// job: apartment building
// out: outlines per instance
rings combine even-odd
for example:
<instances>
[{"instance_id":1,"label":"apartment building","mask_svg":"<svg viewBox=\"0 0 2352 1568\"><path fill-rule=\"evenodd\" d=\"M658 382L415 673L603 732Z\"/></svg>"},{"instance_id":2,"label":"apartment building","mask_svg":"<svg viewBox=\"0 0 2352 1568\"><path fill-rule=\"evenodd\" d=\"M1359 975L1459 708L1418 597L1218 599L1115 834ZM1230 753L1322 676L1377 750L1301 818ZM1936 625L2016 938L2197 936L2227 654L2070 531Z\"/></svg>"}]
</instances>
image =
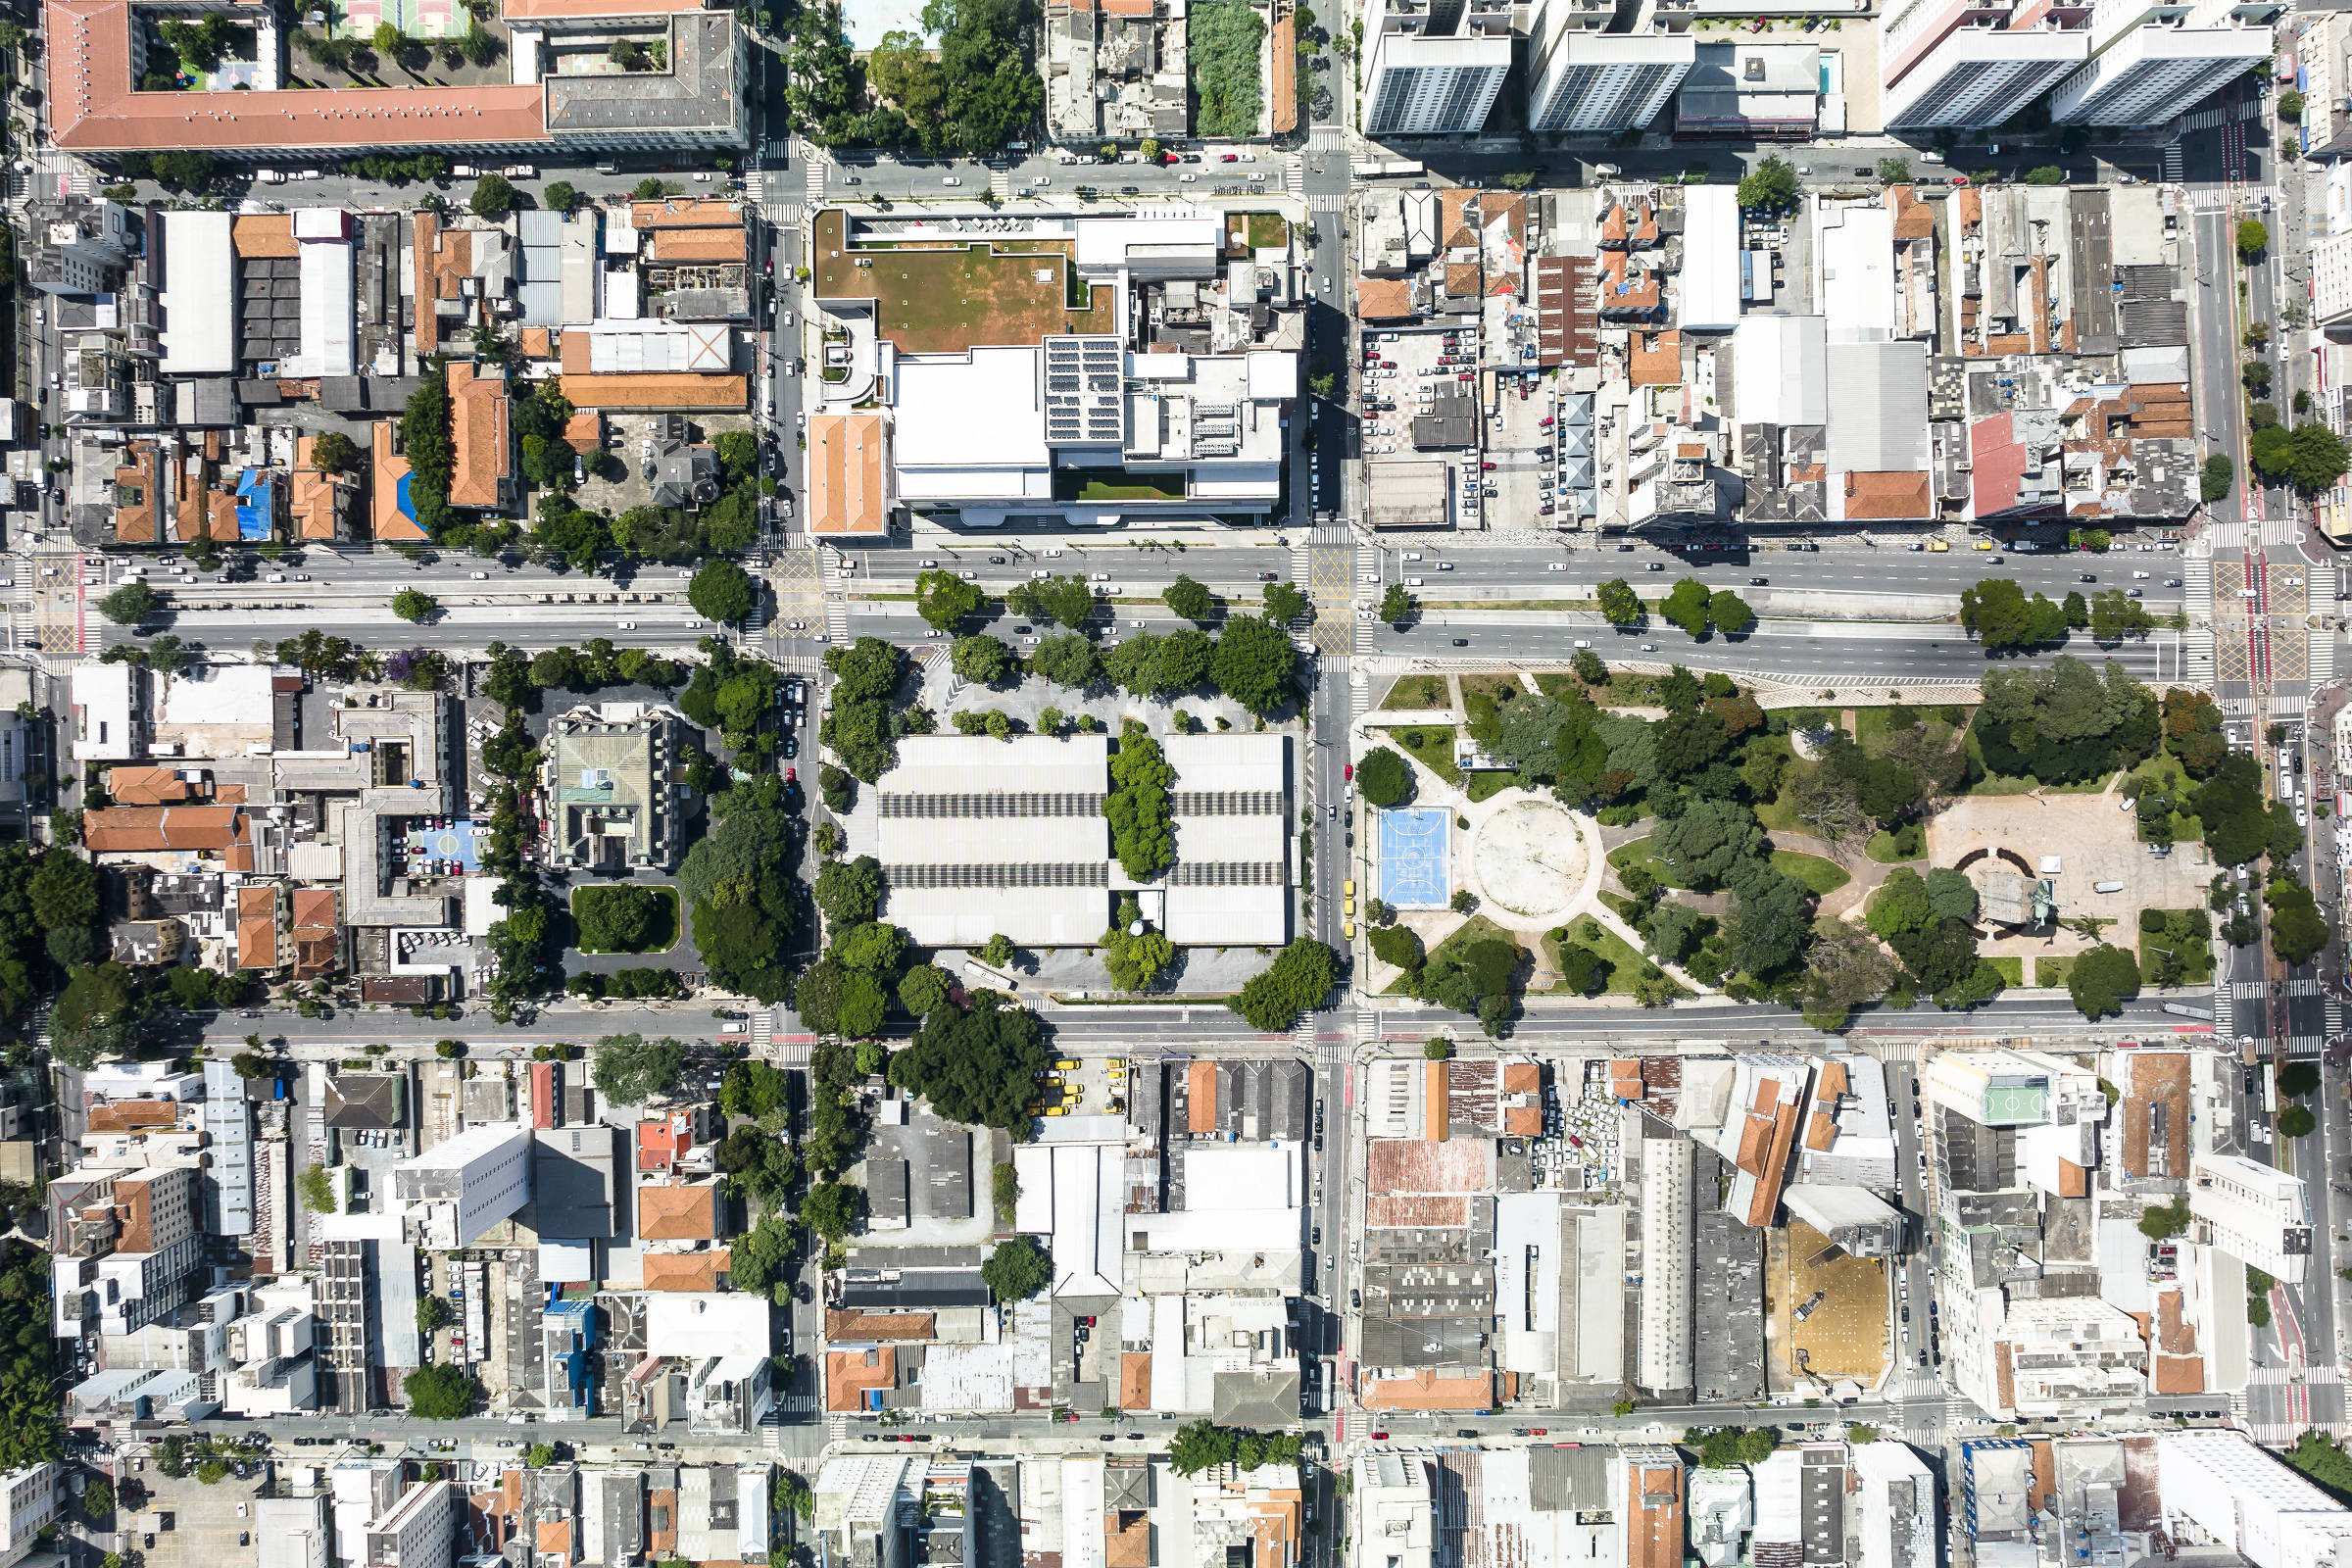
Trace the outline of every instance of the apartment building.
<instances>
[{"instance_id":1,"label":"apartment building","mask_svg":"<svg viewBox=\"0 0 2352 1568\"><path fill-rule=\"evenodd\" d=\"M1483 128L1513 60L1512 31L1508 0L1371 0L1365 16L1362 127L1367 136L1471 135Z\"/></svg>"},{"instance_id":2,"label":"apartment building","mask_svg":"<svg viewBox=\"0 0 2352 1568\"><path fill-rule=\"evenodd\" d=\"M518 1210L531 1197L532 1133L518 1123L492 1123L472 1128L393 1168L393 1197L407 1205L408 1223L417 1245L447 1251L469 1245L493 1225Z\"/></svg>"},{"instance_id":3,"label":"apartment building","mask_svg":"<svg viewBox=\"0 0 2352 1568\"><path fill-rule=\"evenodd\" d=\"M1883 121L1889 131L1964 130L1995 128L2066 78L2088 59L2088 36L2074 19L2081 13L2038 6L1980 3L1976 0L1912 0L1889 13L1880 31Z\"/></svg>"},{"instance_id":4,"label":"apartment building","mask_svg":"<svg viewBox=\"0 0 2352 1568\"><path fill-rule=\"evenodd\" d=\"M25 1557L38 1543L38 1534L57 1517L62 1502L59 1466L52 1461L43 1462L0 1475L0 1568L6 1568Z\"/></svg>"},{"instance_id":5,"label":"apartment building","mask_svg":"<svg viewBox=\"0 0 2352 1568\"><path fill-rule=\"evenodd\" d=\"M2291 1284L2303 1281L2312 1246L2312 1215L2304 1180L2243 1155L2204 1153L2191 1159L2188 1195L2191 1215L2205 1226L2211 1243L2243 1263Z\"/></svg>"},{"instance_id":6,"label":"apartment building","mask_svg":"<svg viewBox=\"0 0 2352 1568\"><path fill-rule=\"evenodd\" d=\"M2160 3L2155 0L2098 0L2090 12L2088 63L2066 78L2052 98L2051 117L2059 122L2107 126L2151 125L2188 109L2246 73L2270 61L2273 49L2273 24L2282 7L2225 0L2201 0L2195 5Z\"/></svg>"}]
</instances>

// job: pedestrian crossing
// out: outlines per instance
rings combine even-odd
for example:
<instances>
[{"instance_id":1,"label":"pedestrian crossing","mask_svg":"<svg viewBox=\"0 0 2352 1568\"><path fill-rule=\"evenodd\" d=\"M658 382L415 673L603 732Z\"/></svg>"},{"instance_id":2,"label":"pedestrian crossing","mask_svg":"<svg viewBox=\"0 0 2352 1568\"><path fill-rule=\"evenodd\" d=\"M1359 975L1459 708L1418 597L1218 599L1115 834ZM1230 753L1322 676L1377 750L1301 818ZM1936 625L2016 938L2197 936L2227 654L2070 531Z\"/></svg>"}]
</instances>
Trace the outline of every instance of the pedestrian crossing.
<instances>
[{"instance_id":1,"label":"pedestrian crossing","mask_svg":"<svg viewBox=\"0 0 2352 1568\"><path fill-rule=\"evenodd\" d=\"M2318 996L2322 994L2322 986L2318 979L2310 977L2290 979L2286 984L2286 995L2290 998Z\"/></svg>"},{"instance_id":2,"label":"pedestrian crossing","mask_svg":"<svg viewBox=\"0 0 2352 1568\"><path fill-rule=\"evenodd\" d=\"M2259 981L2235 981L2230 985L2229 990L2232 999L2237 1001L2258 1000L2267 994L2267 983Z\"/></svg>"},{"instance_id":3,"label":"pedestrian crossing","mask_svg":"<svg viewBox=\"0 0 2352 1568\"><path fill-rule=\"evenodd\" d=\"M821 205L826 197L827 164L820 156L808 159L806 187L808 200L811 206Z\"/></svg>"},{"instance_id":4,"label":"pedestrian crossing","mask_svg":"<svg viewBox=\"0 0 2352 1568\"><path fill-rule=\"evenodd\" d=\"M2215 677L2215 639L2211 628L2191 626L2182 635L2183 678L2192 682L2211 682Z\"/></svg>"},{"instance_id":5,"label":"pedestrian crossing","mask_svg":"<svg viewBox=\"0 0 2352 1568\"><path fill-rule=\"evenodd\" d=\"M850 640L850 628L849 613L846 601L839 594L828 594L825 604L826 632L829 641L836 644L844 644Z\"/></svg>"},{"instance_id":6,"label":"pedestrian crossing","mask_svg":"<svg viewBox=\"0 0 2352 1568\"><path fill-rule=\"evenodd\" d=\"M1011 172L1005 169L997 169L992 172L991 182L991 192L999 200L1009 200L1013 194Z\"/></svg>"},{"instance_id":7,"label":"pedestrian crossing","mask_svg":"<svg viewBox=\"0 0 2352 1568\"><path fill-rule=\"evenodd\" d=\"M2323 686L2334 678L2336 660L2336 636L2332 630L2324 627L2308 634L2307 660L2308 681L2314 687Z\"/></svg>"},{"instance_id":8,"label":"pedestrian crossing","mask_svg":"<svg viewBox=\"0 0 2352 1568\"><path fill-rule=\"evenodd\" d=\"M1343 125L1321 125L1312 127L1309 132L1307 146L1310 151L1345 149L1348 144L1348 133Z\"/></svg>"},{"instance_id":9,"label":"pedestrian crossing","mask_svg":"<svg viewBox=\"0 0 2352 1568\"><path fill-rule=\"evenodd\" d=\"M765 174L760 171L747 171L743 176L744 192L746 200L756 206L760 204L763 200L765 188Z\"/></svg>"},{"instance_id":10,"label":"pedestrian crossing","mask_svg":"<svg viewBox=\"0 0 2352 1568\"><path fill-rule=\"evenodd\" d=\"M1344 192L1326 191L1310 193L1304 199L1310 212L1338 214L1345 213L1347 198Z\"/></svg>"},{"instance_id":11,"label":"pedestrian crossing","mask_svg":"<svg viewBox=\"0 0 2352 1568\"><path fill-rule=\"evenodd\" d=\"M770 1007L762 1007L752 1013L752 1048L756 1054L764 1054L772 1042L774 1030L774 1010Z\"/></svg>"},{"instance_id":12,"label":"pedestrian crossing","mask_svg":"<svg viewBox=\"0 0 2352 1568\"><path fill-rule=\"evenodd\" d=\"M2177 141L2165 146L2162 163L2162 178L2165 183L2175 185L2181 183L2183 169L2181 151Z\"/></svg>"},{"instance_id":13,"label":"pedestrian crossing","mask_svg":"<svg viewBox=\"0 0 2352 1568\"><path fill-rule=\"evenodd\" d=\"M2256 97L2239 102L2195 112L2182 117L2175 122L2176 131L2180 132L2219 128L2231 120L2246 121L2258 118L2262 112L2262 101Z\"/></svg>"},{"instance_id":14,"label":"pedestrian crossing","mask_svg":"<svg viewBox=\"0 0 2352 1568\"><path fill-rule=\"evenodd\" d=\"M1297 197L1304 193L1305 165L1303 155L1292 154L1286 159L1285 183L1289 193Z\"/></svg>"}]
</instances>

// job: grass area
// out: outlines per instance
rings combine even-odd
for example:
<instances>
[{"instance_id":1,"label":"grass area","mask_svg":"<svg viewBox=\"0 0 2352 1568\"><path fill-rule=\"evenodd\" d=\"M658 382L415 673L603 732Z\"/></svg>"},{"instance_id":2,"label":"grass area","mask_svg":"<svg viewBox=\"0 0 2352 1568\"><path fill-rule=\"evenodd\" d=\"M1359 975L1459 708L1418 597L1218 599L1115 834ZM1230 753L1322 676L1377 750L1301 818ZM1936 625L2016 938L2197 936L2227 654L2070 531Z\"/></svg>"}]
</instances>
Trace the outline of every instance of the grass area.
<instances>
[{"instance_id":1,"label":"grass area","mask_svg":"<svg viewBox=\"0 0 2352 1568\"><path fill-rule=\"evenodd\" d=\"M1263 95L1259 50L1268 24L1245 0L1197 0L1187 15L1186 35L1191 80L1197 103L1195 133L1203 137L1244 139L1255 136Z\"/></svg>"},{"instance_id":2,"label":"grass area","mask_svg":"<svg viewBox=\"0 0 2352 1568\"><path fill-rule=\"evenodd\" d=\"M1515 675L1492 672L1467 674L1459 677L1466 698L1473 693L1482 693L1500 701L1508 694L1517 694L1525 689Z\"/></svg>"},{"instance_id":3,"label":"grass area","mask_svg":"<svg viewBox=\"0 0 2352 1568\"><path fill-rule=\"evenodd\" d=\"M1772 801L1760 803L1755 808L1757 817L1767 830L1804 831L1791 805L1777 795Z\"/></svg>"},{"instance_id":4,"label":"grass area","mask_svg":"<svg viewBox=\"0 0 2352 1568\"><path fill-rule=\"evenodd\" d=\"M1445 677L1431 674L1412 674L1398 677L1380 706L1385 710L1423 710L1448 707L1449 695Z\"/></svg>"},{"instance_id":5,"label":"grass area","mask_svg":"<svg viewBox=\"0 0 2352 1568\"><path fill-rule=\"evenodd\" d=\"M569 902L573 919L582 934L581 952L592 954L659 954L675 946L678 937L677 893L671 886L646 887L630 884L601 884L574 888ZM585 932L613 922L642 929L638 940L625 946L588 947Z\"/></svg>"},{"instance_id":6,"label":"grass area","mask_svg":"<svg viewBox=\"0 0 2352 1568\"><path fill-rule=\"evenodd\" d=\"M1456 956L1459 950L1474 942L1484 939L1496 939L1517 947L1516 937L1483 914L1473 914L1443 941L1428 952L1426 961L1431 964ZM1403 976L1399 976L1383 994L1404 995Z\"/></svg>"},{"instance_id":7,"label":"grass area","mask_svg":"<svg viewBox=\"0 0 2352 1568\"><path fill-rule=\"evenodd\" d=\"M2210 985L2213 977L2214 960L2211 944L2211 915L2202 907L2188 910L2141 909L2138 921L2138 954L2144 984L2152 986L2163 984L2158 972L2167 952L2180 965L2173 984L2182 986ZM2163 917L2169 929L2152 932L2145 928L2150 915Z\"/></svg>"},{"instance_id":8,"label":"grass area","mask_svg":"<svg viewBox=\"0 0 2352 1568\"><path fill-rule=\"evenodd\" d=\"M1182 500L1186 494L1184 476L1114 469L1064 468L1056 471L1054 486L1057 501L1077 501ZM1096 477L1103 473L1114 474L1115 478Z\"/></svg>"},{"instance_id":9,"label":"grass area","mask_svg":"<svg viewBox=\"0 0 2352 1568\"><path fill-rule=\"evenodd\" d=\"M1635 993L1636 981L1648 959L1605 925L1587 916L1566 928L1576 945L1587 947L1612 965L1610 980L1603 994L1630 995ZM1546 965L1556 971L1559 966L1558 947L1547 933L1544 939ZM1563 994L1565 985L1549 988L1550 994ZM1590 937L1584 931L1589 921L1591 931Z\"/></svg>"},{"instance_id":10,"label":"grass area","mask_svg":"<svg viewBox=\"0 0 2352 1568\"><path fill-rule=\"evenodd\" d=\"M2001 974L2005 986L2012 988L2022 987L2024 983L2024 960L2022 956L1992 956L1987 959Z\"/></svg>"},{"instance_id":11,"label":"grass area","mask_svg":"<svg viewBox=\"0 0 2352 1568\"><path fill-rule=\"evenodd\" d=\"M906 250L869 256L870 269L854 265L866 248L847 244L848 215L833 208L815 219L815 276L819 294L876 298L876 333L894 339L904 352L958 352L977 344L1030 342L1048 334L1113 332L1114 290L1106 285L1092 288L1088 307L1070 306L1073 242L1034 241L1000 248L986 243L952 249Z\"/></svg>"},{"instance_id":12,"label":"grass area","mask_svg":"<svg viewBox=\"0 0 2352 1568\"><path fill-rule=\"evenodd\" d=\"M1251 213L1244 215L1231 215L1244 220L1247 224L1246 235L1247 243L1252 250L1286 247L1289 241L1289 223L1277 214L1265 213Z\"/></svg>"},{"instance_id":13,"label":"grass area","mask_svg":"<svg viewBox=\"0 0 2352 1568\"><path fill-rule=\"evenodd\" d=\"M1576 612L1593 610L1597 604L1595 598L1583 598L1533 600L1424 600L1421 607L1425 610L1497 610Z\"/></svg>"},{"instance_id":14,"label":"grass area","mask_svg":"<svg viewBox=\"0 0 2352 1568\"><path fill-rule=\"evenodd\" d=\"M2034 985L2041 987L2065 987L2075 959L2071 956L2061 957L2035 958L2034 963Z\"/></svg>"},{"instance_id":15,"label":"grass area","mask_svg":"<svg viewBox=\"0 0 2352 1568\"><path fill-rule=\"evenodd\" d=\"M1924 858L1924 832L1919 823L1905 823L1899 831L1893 832L1884 829L1874 832L1866 846L1866 853L1876 863L1894 864Z\"/></svg>"},{"instance_id":16,"label":"grass area","mask_svg":"<svg viewBox=\"0 0 2352 1568\"><path fill-rule=\"evenodd\" d=\"M1473 803L1486 801L1513 786L1514 774L1496 769L1479 769L1468 774L1465 789L1466 798Z\"/></svg>"},{"instance_id":17,"label":"grass area","mask_svg":"<svg viewBox=\"0 0 2352 1568\"><path fill-rule=\"evenodd\" d=\"M1660 860L1654 858L1645 837L1623 844L1608 854L1609 864L1621 871L1632 864L1644 865L1662 886L1689 890L1690 885Z\"/></svg>"},{"instance_id":18,"label":"grass area","mask_svg":"<svg viewBox=\"0 0 2352 1568\"><path fill-rule=\"evenodd\" d=\"M1410 756L1451 786L1459 789L1463 778L1453 760L1455 729L1451 726L1398 726L1388 729L1389 736Z\"/></svg>"},{"instance_id":19,"label":"grass area","mask_svg":"<svg viewBox=\"0 0 2352 1568\"><path fill-rule=\"evenodd\" d=\"M1792 851L1776 850L1771 853L1771 862L1776 869L1798 880L1817 896L1828 895L1851 881L1851 875L1832 860L1819 857Z\"/></svg>"}]
</instances>

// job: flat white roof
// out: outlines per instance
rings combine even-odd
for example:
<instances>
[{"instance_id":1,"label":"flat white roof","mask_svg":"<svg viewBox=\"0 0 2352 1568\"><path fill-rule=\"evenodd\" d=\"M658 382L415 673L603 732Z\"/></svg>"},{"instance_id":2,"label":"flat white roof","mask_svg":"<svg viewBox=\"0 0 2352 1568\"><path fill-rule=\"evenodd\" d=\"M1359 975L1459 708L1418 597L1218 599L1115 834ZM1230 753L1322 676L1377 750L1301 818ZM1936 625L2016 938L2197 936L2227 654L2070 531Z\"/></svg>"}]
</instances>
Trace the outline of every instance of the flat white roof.
<instances>
[{"instance_id":1,"label":"flat white roof","mask_svg":"<svg viewBox=\"0 0 2352 1568\"><path fill-rule=\"evenodd\" d=\"M654 1355L677 1355L696 1359L731 1355L768 1356L771 1347L770 1304L766 1296L753 1293L651 1293L646 1298L646 1351Z\"/></svg>"},{"instance_id":2,"label":"flat white roof","mask_svg":"<svg viewBox=\"0 0 2352 1568\"><path fill-rule=\"evenodd\" d=\"M1287 881L1281 884L1211 886L1182 885L1166 888L1164 934L1176 945L1240 945L1278 946L1290 940L1289 914L1296 893Z\"/></svg>"},{"instance_id":3,"label":"flat white roof","mask_svg":"<svg viewBox=\"0 0 2352 1568\"><path fill-rule=\"evenodd\" d=\"M285 373L301 376L351 375L356 366L354 246L341 240L311 240L300 244L300 353L283 368Z\"/></svg>"},{"instance_id":4,"label":"flat white roof","mask_svg":"<svg viewBox=\"0 0 2352 1568\"><path fill-rule=\"evenodd\" d=\"M1734 329L1740 321L1738 196L1732 185L1706 185L1687 189L1685 237L1680 280L1681 300L1680 324L1685 330L1721 331ZM1889 321L1891 325L1891 296L1889 292Z\"/></svg>"},{"instance_id":5,"label":"flat white roof","mask_svg":"<svg viewBox=\"0 0 2352 1568\"><path fill-rule=\"evenodd\" d=\"M1145 247L1183 247L1204 252L1207 265L1212 270L1223 240L1221 221L1215 215L1193 217L1156 217L1082 219L1075 223L1075 259L1080 271L1111 271L1126 266L1129 251Z\"/></svg>"},{"instance_id":6,"label":"flat white roof","mask_svg":"<svg viewBox=\"0 0 2352 1568\"><path fill-rule=\"evenodd\" d=\"M1206 1145L1188 1150L1185 1161L1185 1210L1296 1208L1298 1201L1297 1187L1299 1152L1297 1147L1274 1145Z\"/></svg>"},{"instance_id":7,"label":"flat white roof","mask_svg":"<svg viewBox=\"0 0 2352 1568\"><path fill-rule=\"evenodd\" d=\"M1820 317L1755 315L1740 319L1734 336L1734 417L1741 423L1769 423L1785 426L1822 425L1827 422L1826 319Z\"/></svg>"},{"instance_id":8,"label":"flat white roof","mask_svg":"<svg viewBox=\"0 0 2352 1568\"><path fill-rule=\"evenodd\" d=\"M899 761L874 786L879 797L970 793L1014 794L1091 791L1099 793L1108 789L1108 736L1099 733L1058 738L1032 735L1004 740L955 735L908 736L898 743Z\"/></svg>"},{"instance_id":9,"label":"flat white roof","mask_svg":"<svg viewBox=\"0 0 2352 1568\"><path fill-rule=\"evenodd\" d=\"M934 467L979 470L1047 466L1050 462L1039 383L1038 349L1029 347L976 347L966 356L903 355L898 357L893 388L896 458L901 470ZM904 494L918 492L903 478Z\"/></svg>"},{"instance_id":10,"label":"flat white roof","mask_svg":"<svg viewBox=\"0 0 2352 1568\"><path fill-rule=\"evenodd\" d=\"M74 665L70 677L70 696L78 725L72 753L77 760L124 760L136 756L132 747L133 723L132 683L136 677L133 665L87 662Z\"/></svg>"},{"instance_id":11,"label":"flat white roof","mask_svg":"<svg viewBox=\"0 0 2352 1568\"><path fill-rule=\"evenodd\" d=\"M1054 1150L1049 1169L1053 1195L1052 1253L1054 1262L1053 1295L1090 1297L1119 1295L1123 1149L1112 1145L1062 1146Z\"/></svg>"},{"instance_id":12,"label":"flat white roof","mask_svg":"<svg viewBox=\"0 0 2352 1568\"><path fill-rule=\"evenodd\" d=\"M1178 793L1238 790L1268 791L1284 787L1289 738L1280 734L1203 734L1167 736L1160 741L1164 757L1176 773Z\"/></svg>"},{"instance_id":13,"label":"flat white roof","mask_svg":"<svg viewBox=\"0 0 2352 1568\"><path fill-rule=\"evenodd\" d=\"M234 346L237 312L232 227L234 216L227 212L170 212L163 214L167 283L160 296L163 318L161 369L170 374L230 373L238 368Z\"/></svg>"},{"instance_id":14,"label":"flat white roof","mask_svg":"<svg viewBox=\"0 0 2352 1568\"><path fill-rule=\"evenodd\" d=\"M188 672L170 678L159 722L171 726L236 725L269 727L272 725L274 666L246 664L194 666Z\"/></svg>"},{"instance_id":15,"label":"flat white roof","mask_svg":"<svg viewBox=\"0 0 2352 1568\"><path fill-rule=\"evenodd\" d=\"M888 893L884 913L918 945L929 947L971 947L983 944L1000 931L1018 944L1038 946L1083 946L1098 943L1112 914L1106 888L946 888L912 889L894 887Z\"/></svg>"},{"instance_id":16,"label":"flat white roof","mask_svg":"<svg viewBox=\"0 0 2352 1568\"><path fill-rule=\"evenodd\" d=\"M1894 337L1895 294L1893 275L1893 213L1881 206L1829 206L1817 198L1814 205L1819 300L1823 303L1831 341L1881 342ZM1716 187L1700 187L1693 195Z\"/></svg>"}]
</instances>

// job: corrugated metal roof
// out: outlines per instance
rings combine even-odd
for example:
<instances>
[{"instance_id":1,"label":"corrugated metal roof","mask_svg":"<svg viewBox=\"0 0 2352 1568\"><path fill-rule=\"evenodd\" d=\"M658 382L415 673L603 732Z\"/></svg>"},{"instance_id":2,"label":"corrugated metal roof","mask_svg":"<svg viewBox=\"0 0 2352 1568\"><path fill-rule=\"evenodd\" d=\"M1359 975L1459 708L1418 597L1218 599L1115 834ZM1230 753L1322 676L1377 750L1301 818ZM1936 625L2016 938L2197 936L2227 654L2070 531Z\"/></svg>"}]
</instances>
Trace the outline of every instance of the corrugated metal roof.
<instances>
[{"instance_id":1,"label":"corrugated metal roof","mask_svg":"<svg viewBox=\"0 0 2352 1568\"><path fill-rule=\"evenodd\" d=\"M1915 340L1878 343L1830 343L1826 351L1828 382L1840 390L1830 406L1827 423L1827 465L1831 470L1872 472L1925 470L1928 465L1926 345Z\"/></svg>"}]
</instances>

